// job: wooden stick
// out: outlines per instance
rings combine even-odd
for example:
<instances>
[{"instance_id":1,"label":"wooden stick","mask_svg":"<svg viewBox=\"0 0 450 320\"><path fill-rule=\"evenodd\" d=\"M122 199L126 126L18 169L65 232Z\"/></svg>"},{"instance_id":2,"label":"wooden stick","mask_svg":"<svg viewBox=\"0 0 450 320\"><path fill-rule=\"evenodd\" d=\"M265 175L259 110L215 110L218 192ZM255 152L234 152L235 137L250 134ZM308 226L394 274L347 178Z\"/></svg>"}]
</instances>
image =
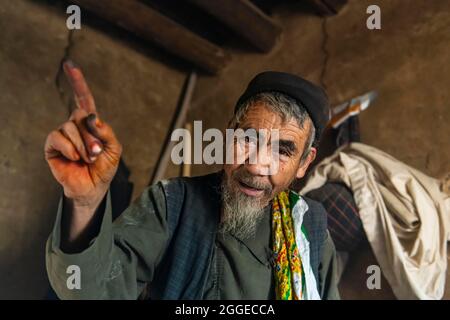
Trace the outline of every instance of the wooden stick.
<instances>
[{"instance_id":1,"label":"wooden stick","mask_svg":"<svg viewBox=\"0 0 450 320\"><path fill-rule=\"evenodd\" d=\"M160 180L164 178L164 176L170 157L172 149L175 144L170 138L173 131L178 128L182 128L186 118L187 112L191 102L197 78L196 72L192 72L189 76L185 90L182 98L182 102L176 111L173 119L172 124L166 137L166 139L151 180L151 184L153 184Z\"/></svg>"},{"instance_id":2,"label":"wooden stick","mask_svg":"<svg viewBox=\"0 0 450 320\"><path fill-rule=\"evenodd\" d=\"M184 157L182 168L182 176L185 177L190 177L191 175L191 166L192 146L191 141L192 140L187 137L185 137L183 141L185 142L184 149L185 154L183 154L183 159ZM192 124L188 122L188 123L185 124L185 129L190 133L190 137L192 137Z\"/></svg>"}]
</instances>

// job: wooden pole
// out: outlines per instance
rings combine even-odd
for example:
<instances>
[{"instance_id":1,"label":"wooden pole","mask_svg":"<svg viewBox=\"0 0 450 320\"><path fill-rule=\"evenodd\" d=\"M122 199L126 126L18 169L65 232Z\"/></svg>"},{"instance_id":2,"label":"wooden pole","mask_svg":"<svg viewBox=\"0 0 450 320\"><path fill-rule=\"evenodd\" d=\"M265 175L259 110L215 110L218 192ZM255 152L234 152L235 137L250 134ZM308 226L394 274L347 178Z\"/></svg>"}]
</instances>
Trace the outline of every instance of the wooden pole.
<instances>
[{"instance_id":1,"label":"wooden pole","mask_svg":"<svg viewBox=\"0 0 450 320\"><path fill-rule=\"evenodd\" d=\"M182 176L185 177L190 177L191 175L192 152L192 145L190 137L192 137L192 124L188 122L185 126L185 129L190 133L189 137L185 137L183 141L185 142L184 153L183 158L184 158L182 166Z\"/></svg>"},{"instance_id":2,"label":"wooden pole","mask_svg":"<svg viewBox=\"0 0 450 320\"><path fill-rule=\"evenodd\" d=\"M192 72L189 76L182 98L181 103L175 112L171 127L170 127L167 135L155 169L150 183L153 184L162 179L163 179L170 157L172 149L175 144L170 138L174 130L179 128L183 128L188 110L191 102L197 78L196 72Z\"/></svg>"}]
</instances>

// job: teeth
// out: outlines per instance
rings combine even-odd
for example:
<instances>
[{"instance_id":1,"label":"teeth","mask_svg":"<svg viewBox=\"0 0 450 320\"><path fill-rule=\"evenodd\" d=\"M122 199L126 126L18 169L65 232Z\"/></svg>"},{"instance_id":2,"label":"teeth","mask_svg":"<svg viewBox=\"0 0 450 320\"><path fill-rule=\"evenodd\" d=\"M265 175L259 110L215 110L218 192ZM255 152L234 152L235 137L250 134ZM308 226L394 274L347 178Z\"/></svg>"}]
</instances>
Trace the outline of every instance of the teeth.
<instances>
[{"instance_id":1,"label":"teeth","mask_svg":"<svg viewBox=\"0 0 450 320\"><path fill-rule=\"evenodd\" d=\"M256 190L261 191L259 190L263 190L262 189L255 187L252 186L242 182L240 183L242 184L246 187Z\"/></svg>"}]
</instances>

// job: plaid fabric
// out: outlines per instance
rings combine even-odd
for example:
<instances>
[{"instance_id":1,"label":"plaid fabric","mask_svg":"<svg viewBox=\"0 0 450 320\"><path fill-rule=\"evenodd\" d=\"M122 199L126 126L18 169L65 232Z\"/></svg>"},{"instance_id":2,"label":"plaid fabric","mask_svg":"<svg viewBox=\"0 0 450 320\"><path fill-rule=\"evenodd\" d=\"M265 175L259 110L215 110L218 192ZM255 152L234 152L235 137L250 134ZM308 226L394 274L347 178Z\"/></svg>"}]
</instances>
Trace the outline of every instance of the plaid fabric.
<instances>
[{"instance_id":1,"label":"plaid fabric","mask_svg":"<svg viewBox=\"0 0 450 320\"><path fill-rule=\"evenodd\" d=\"M354 201L352 192L345 185L338 183L328 182L320 188L313 190L306 194L306 196L321 203L327 212L328 220L328 229L337 249L341 251L350 251L356 248L360 242L364 237L364 230L359 216L357 207Z\"/></svg>"}]
</instances>

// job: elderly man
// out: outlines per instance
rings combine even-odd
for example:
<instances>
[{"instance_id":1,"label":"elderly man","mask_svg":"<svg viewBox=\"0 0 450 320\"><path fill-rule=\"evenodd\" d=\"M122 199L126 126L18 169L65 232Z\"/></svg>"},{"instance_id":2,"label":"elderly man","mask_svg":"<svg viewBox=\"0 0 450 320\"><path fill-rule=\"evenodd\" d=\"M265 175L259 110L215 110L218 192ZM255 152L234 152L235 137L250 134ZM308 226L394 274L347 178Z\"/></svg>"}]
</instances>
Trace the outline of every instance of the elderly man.
<instances>
[{"instance_id":1,"label":"elderly man","mask_svg":"<svg viewBox=\"0 0 450 320\"><path fill-rule=\"evenodd\" d=\"M326 213L320 204L300 196L289 188L294 180L302 178L316 155L316 146L328 119L328 101L322 89L299 77L287 73L273 72L261 73L254 78L237 103L229 128L278 130L277 171L266 170L272 161L247 161L225 164L222 171L201 177L171 179L148 187L137 200L113 222L111 214L111 201L108 189L117 169L122 149L110 126L99 119L92 96L79 69L70 62L63 67L73 87L78 107L60 128L50 133L46 141L45 155L53 174L64 190L53 231L47 243L47 268L50 281L58 296L64 299L137 299L145 290L147 298L156 299L339 299L335 271L335 248L327 232ZM69 266L79 266L80 284L68 287Z\"/></svg>"}]
</instances>

